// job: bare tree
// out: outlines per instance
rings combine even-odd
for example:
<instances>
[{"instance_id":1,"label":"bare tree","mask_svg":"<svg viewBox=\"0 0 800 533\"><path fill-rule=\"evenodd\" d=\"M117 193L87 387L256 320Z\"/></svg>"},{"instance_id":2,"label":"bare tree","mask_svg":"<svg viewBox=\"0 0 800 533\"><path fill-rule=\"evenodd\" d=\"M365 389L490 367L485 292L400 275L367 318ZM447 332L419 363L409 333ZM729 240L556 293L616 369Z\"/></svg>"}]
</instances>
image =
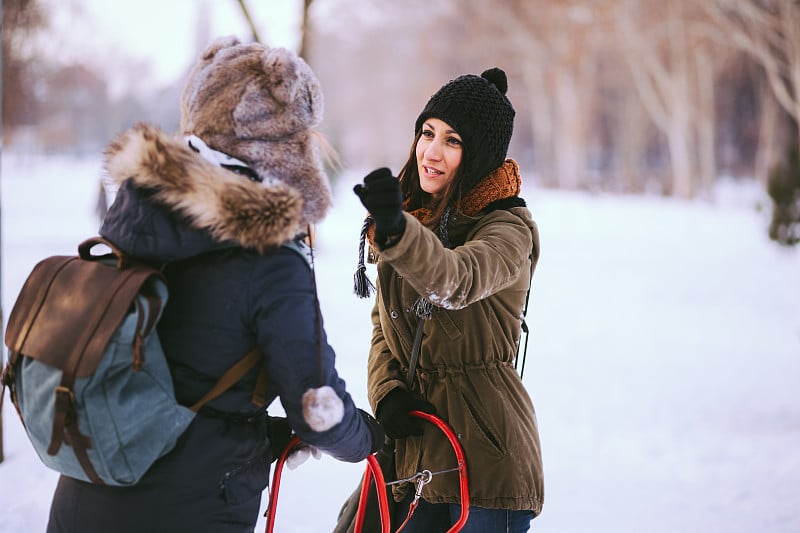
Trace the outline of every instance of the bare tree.
<instances>
[{"instance_id":1,"label":"bare tree","mask_svg":"<svg viewBox=\"0 0 800 533\"><path fill-rule=\"evenodd\" d=\"M0 41L2 72L0 76L2 80L2 105L0 109L0 137L3 141L0 145L7 145L7 138L11 136L14 128L20 125L33 122L35 115L35 107L29 95L28 70L29 65L21 53L21 44L28 32L43 25L44 18L36 0L2 0L2 7L0 11L0 20L2 41ZM0 463L4 460L2 421L2 412L0 412ZM0 304L0 338L3 332L3 316L2 304ZM2 270L2 255L0 251L0 273ZM0 366L4 365L4 358L0 355Z\"/></svg>"},{"instance_id":2,"label":"bare tree","mask_svg":"<svg viewBox=\"0 0 800 533\"><path fill-rule=\"evenodd\" d=\"M779 113L778 104L773 92L768 83L759 84L760 117L758 131L758 145L754 165L754 173L757 181L766 186L768 181L770 169L779 158L777 148L776 150Z\"/></svg>"},{"instance_id":3,"label":"bare tree","mask_svg":"<svg viewBox=\"0 0 800 533\"><path fill-rule=\"evenodd\" d=\"M239 7L250 29L252 38L254 42L262 42L257 28L251 15L247 5L244 0L238 0Z\"/></svg>"},{"instance_id":4,"label":"bare tree","mask_svg":"<svg viewBox=\"0 0 800 533\"><path fill-rule=\"evenodd\" d=\"M794 120L800 126L800 3L794 0L715 0L705 4L709 13L730 42L752 56L764 69L775 99Z\"/></svg>"},{"instance_id":5,"label":"bare tree","mask_svg":"<svg viewBox=\"0 0 800 533\"><path fill-rule=\"evenodd\" d=\"M708 191L716 175L714 115L715 50L700 23L703 15L692 0L663 3L622 0L568 0L538 4L516 0L488 3L477 0L461 1L461 13L475 23L482 49L504 43L504 54L514 62L526 88L526 118L531 127L537 167L545 182L563 188L608 187L625 190L642 190L644 181L640 176L652 126L646 122L646 115L665 137L673 179L663 187L668 193L691 198L698 186Z\"/></svg>"},{"instance_id":6,"label":"bare tree","mask_svg":"<svg viewBox=\"0 0 800 533\"><path fill-rule=\"evenodd\" d=\"M525 98L518 107L528 113L520 119L530 125L537 170L545 184L571 189L587 187L589 133L595 101L597 55L593 54L601 31L594 25L597 21L592 4L585 0L566 0L558 2L538 3L515 0L491 3L478 0L468 0L460 3L462 13L472 21L476 38L471 40L487 55L490 47L500 51L521 79Z\"/></svg>"},{"instance_id":7,"label":"bare tree","mask_svg":"<svg viewBox=\"0 0 800 533\"><path fill-rule=\"evenodd\" d=\"M308 60L309 46L309 42L311 31L311 20L309 16L310 8L313 0L303 0L303 12L301 20L301 30L300 28L301 36L300 45L298 55Z\"/></svg>"},{"instance_id":8,"label":"bare tree","mask_svg":"<svg viewBox=\"0 0 800 533\"><path fill-rule=\"evenodd\" d=\"M629 68L640 98L654 122L666 136L670 157L672 180L669 188L672 195L687 198L692 197L697 185L693 176L705 173L706 177L701 180L707 187L713 178L714 167L713 158L713 93L713 80L702 76L711 68L708 50L708 40L691 18L696 15L696 3L685 0L656 3L642 3L630 0L620 0L613 14L621 45L620 50ZM697 123L702 125L700 139L697 134ZM701 165L696 164L698 159L705 162Z\"/></svg>"},{"instance_id":9,"label":"bare tree","mask_svg":"<svg viewBox=\"0 0 800 533\"><path fill-rule=\"evenodd\" d=\"M2 40L0 44L2 51L2 118L3 132L7 144L17 126L35 123L37 109L35 100L31 95L31 71L34 61L26 55L25 42L32 32L44 26L46 21L38 0L2 0Z\"/></svg>"},{"instance_id":10,"label":"bare tree","mask_svg":"<svg viewBox=\"0 0 800 533\"><path fill-rule=\"evenodd\" d=\"M666 193L686 198L710 191L718 172L720 127L735 128L741 119L750 120L755 132L754 106L743 110L727 105L726 115L717 115L721 97L730 99L735 86L725 86L726 81L747 86L752 75L741 68L743 53L731 47L723 33L716 32L702 0L560 0L555 2L460 0L389 2L363 2L359 0L331 0L313 5L313 64L324 85L328 107L324 125L351 164L395 163L406 158L408 130L422 103L450 76L496 66L504 67L509 77L509 95L518 113L510 154L536 173L540 184L565 188L595 188L638 192L654 190L654 184ZM737 164L753 164L751 133L727 134L726 153L736 152ZM738 78L726 77L732 70L740 73ZM765 139L766 144L780 141Z\"/></svg>"},{"instance_id":11,"label":"bare tree","mask_svg":"<svg viewBox=\"0 0 800 533\"><path fill-rule=\"evenodd\" d=\"M696 112L693 120L696 133L697 178L696 183L700 191L710 195L717 174L715 118L715 56L712 52L712 43L706 39L695 48L693 69L695 73Z\"/></svg>"}]
</instances>

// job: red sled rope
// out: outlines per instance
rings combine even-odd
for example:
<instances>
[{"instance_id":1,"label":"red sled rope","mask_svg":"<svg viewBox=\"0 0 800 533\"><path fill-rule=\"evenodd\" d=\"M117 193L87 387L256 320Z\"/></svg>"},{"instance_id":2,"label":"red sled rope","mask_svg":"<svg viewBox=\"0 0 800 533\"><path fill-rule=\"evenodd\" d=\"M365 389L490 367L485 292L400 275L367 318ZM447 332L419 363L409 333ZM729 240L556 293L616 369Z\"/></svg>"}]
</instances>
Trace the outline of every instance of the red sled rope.
<instances>
[{"instance_id":1,"label":"red sled rope","mask_svg":"<svg viewBox=\"0 0 800 533\"><path fill-rule=\"evenodd\" d=\"M435 425L445 434L454 450L457 462L457 467L453 469L458 471L461 497L461 515L458 521L446 533L457 533L462 529L468 519L469 511L469 502L468 479L463 449L454 432L447 423L437 416L419 411L411 411L411 415L421 418ZM386 485L381 469L374 455L370 455L367 459L367 464L362 486L356 518L354 533L361 533L364 519L364 515L370 483L374 481L376 488L383 533L390 533L390 523ZM285 461L290 454L300 443L299 438L295 436L290 441L276 463L270 493L267 515L266 533L273 533L276 507L281 477ZM427 470L412 477L407 481L417 480L417 492L404 522L396 532L400 532L408 521L416 508L423 486L431 480L432 476L443 472L432 473Z\"/></svg>"}]
</instances>

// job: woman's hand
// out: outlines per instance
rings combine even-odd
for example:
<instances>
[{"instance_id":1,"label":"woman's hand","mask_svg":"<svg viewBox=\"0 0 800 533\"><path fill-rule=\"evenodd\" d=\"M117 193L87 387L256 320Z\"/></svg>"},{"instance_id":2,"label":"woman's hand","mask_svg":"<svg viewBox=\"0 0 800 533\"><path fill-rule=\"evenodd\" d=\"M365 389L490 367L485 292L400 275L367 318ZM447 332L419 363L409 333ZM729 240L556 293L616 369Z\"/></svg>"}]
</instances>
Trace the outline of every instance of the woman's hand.
<instances>
[{"instance_id":1,"label":"woman's hand","mask_svg":"<svg viewBox=\"0 0 800 533\"><path fill-rule=\"evenodd\" d=\"M400 388L395 388L386 395L378 404L376 415L387 436L393 439L399 439L414 435L422 435L424 421L419 418L409 415L410 412L416 410L435 415L435 408L431 403L419 398L414 397L410 392Z\"/></svg>"},{"instance_id":2,"label":"woman's hand","mask_svg":"<svg viewBox=\"0 0 800 533\"><path fill-rule=\"evenodd\" d=\"M375 242L382 249L389 239L395 240L402 236L405 229L406 221L403 215L403 200L399 180L393 176L390 170L384 167L373 171L366 176L363 184L358 184L354 187L354 191L370 214L375 222Z\"/></svg>"}]
</instances>

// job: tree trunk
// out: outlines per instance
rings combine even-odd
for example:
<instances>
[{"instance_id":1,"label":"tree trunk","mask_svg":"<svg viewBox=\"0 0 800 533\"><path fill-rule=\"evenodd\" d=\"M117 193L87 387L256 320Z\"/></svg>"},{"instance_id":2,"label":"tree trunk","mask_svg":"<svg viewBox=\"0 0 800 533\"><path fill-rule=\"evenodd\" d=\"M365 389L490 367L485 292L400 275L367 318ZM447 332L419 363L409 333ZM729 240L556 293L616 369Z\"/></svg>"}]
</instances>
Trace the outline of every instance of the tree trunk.
<instances>
[{"instance_id":1,"label":"tree trunk","mask_svg":"<svg viewBox=\"0 0 800 533\"><path fill-rule=\"evenodd\" d=\"M670 43L669 47L671 70L670 82L665 86L665 100L669 102L668 125L667 135L671 157L673 175L672 186L672 195L683 198L691 198L693 194L692 179L692 157L690 148L692 132L691 118L693 102L689 85L690 71L685 23L681 16L683 12L683 4L673 5L668 22Z\"/></svg>"},{"instance_id":2,"label":"tree trunk","mask_svg":"<svg viewBox=\"0 0 800 533\"><path fill-rule=\"evenodd\" d=\"M619 125L620 142L616 148L620 163L621 184L623 192L640 193L644 191L644 181L642 177L641 157L645 150L645 143L647 126L646 117L637 101L632 96L623 98L620 115L622 119Z\"/></svg>"},{"instance_id":3,"label":"tree trunk","mask_svg":"<svg viewBox=\"0 0 800 533\"><path fill-rule=\"evenodd\" d=\"M555 78L556 118L557 129L554 150L556 158L557 177L559 188L571 190L579 189L585 182L583 175L585 150L583 146L583 130L582 123L584 114L580 108L581 99L577 87L574 70L563 67L558 67Z\"/></svg>"},{"instance_id":4,"label":"tree trunk","mask_svg":"<svg viewBox=\"0 0 800 533\"><path fill-rule=\"evenodd\" d=\"M685 121L678 119L672 119L667 133L667 137L672 167L672 177L671 188L669 192L670 195L686 199L691 198L693 193L692 187L691 168L692 168L689 147L689 140L687 136L688 129Z\"/></svg>"},{"instance_id":5,"label":"tree trunk","mask_svg":"<svg viewBox=\"0 0 800 533\"><path fill-rule=\"evenodd\" d=\"M528 98L533 144L535 149L534 154L535 165L541 183L546 186L556 186L552 154L553 132L553 123L546 96L552 93L546 90L542 83L540 65L529 65L523 69L526 91Z\"/></svg>"},{"instance_id":6,"label":"tree trunk","mask_svg":"<svg viewBox=\"0 0 800 533\"><path fill-rule=\"evenodd\" d=\"M754 177L766 190L770 170L775 161L775 148L778 118L778 105L773 95L772 90L767 82L762 82L760 86L760 95L759 100L761 104L758 128L758 144L756 148L754 167Z\"/></svg>"},{"instance_id":7,"label":"tree trunk","mask_svg":"<svg viewBox=\"0 0 800 533\"><path fill-rule=\"evenodd\" d=\"M298 55L305 60L308 61L308 55L310 43L309 42L310 27L309 16L309 10L313 0L304 0L301 28L301 40L299 48Z\"/></svg>"},{"instance_id":8,"label":"tree trunk","mask_svg":"<svg viewBox=\"0 0 800 533\"><path fill-rule=\"evenodd\" d=\"M698 95L697 100L699 108L696 116L698 135L698 154L699 183L701 191L710 197L716 178L715 136L714 125L715 121L714 104L715 99L714 92L713 63L707 49L701 48L695 57L695 70L697 74L697 87Z\"/></svg>"}]
</instances>

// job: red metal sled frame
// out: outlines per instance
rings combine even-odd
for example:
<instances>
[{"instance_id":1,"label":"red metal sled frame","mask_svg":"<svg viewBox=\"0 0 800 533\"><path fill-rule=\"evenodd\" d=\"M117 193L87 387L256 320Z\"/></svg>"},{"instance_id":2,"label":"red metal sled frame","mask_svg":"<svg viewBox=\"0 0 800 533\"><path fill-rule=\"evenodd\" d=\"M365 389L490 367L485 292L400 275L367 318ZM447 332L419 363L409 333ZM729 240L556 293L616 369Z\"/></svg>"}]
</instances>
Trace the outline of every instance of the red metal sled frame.
<instances>
[{"instance_id":1,"label":"red metal sled frame","mask_svg":"<svg viewBox=\"0 0 800 533\"><path fill-rule=\"evenodd\" d=\"M469 511L469 502L468 479L464 454L460 443L452 428L438 416L413 410L410 414L434 424L445 434L454 450L456 456L461 498L461 515L459 519L447 533L457 533L462 529L468 519ZM354 533L361 533L363 525L364 515L370 482L375 481L383 533L390 533L390 525L387 494L385 480L377 460L373 454L367 457L367 465L363 481L356 518ZM270 494L267 515L266 533L273 533L277 500L284 463L289 455L300 442L299 438L295 436L290 441L276 463Z\"/></svg>"}]
</instances>

